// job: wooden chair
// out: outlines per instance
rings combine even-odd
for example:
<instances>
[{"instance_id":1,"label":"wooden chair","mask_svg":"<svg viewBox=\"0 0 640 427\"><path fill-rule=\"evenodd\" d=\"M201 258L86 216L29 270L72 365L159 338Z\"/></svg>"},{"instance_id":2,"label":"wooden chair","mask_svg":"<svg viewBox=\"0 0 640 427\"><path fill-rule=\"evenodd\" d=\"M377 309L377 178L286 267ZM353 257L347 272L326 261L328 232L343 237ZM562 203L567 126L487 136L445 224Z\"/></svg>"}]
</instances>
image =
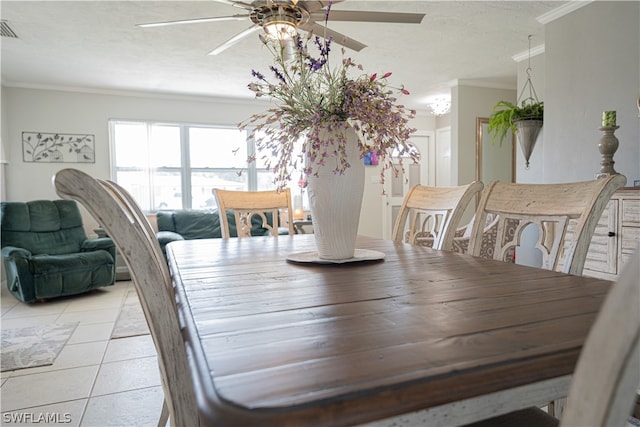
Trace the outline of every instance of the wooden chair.
<instances>
[{"instance_id":1,"label":"wooden chair","mask_svg":"<svg viewBox=\"0 0 640 427\"><path fill-rule=\"evenodd\" d=\"M479 256L488 259L493 259L494 251L496 244L498 219L498 215L488 215L486 219L486 223L483 229L482 236L482 242ZM470 222L464 226L457 229L453 240L452 251L462 253L467 253L472 229L475 218L475 215ZM510 220L506 222L505 233L510 236L514 235L516 229L518 224L518 220ZM505 254L504 261L515 263L515 248L511 247Z\"/></svg>"},{"instance_id":2,"label":"wooden chair","mask_svg":"<svg viewBox=\"0 0 640 427\"><path fill-rule=\"evenodd\" d=\"M81 171L73 169L65 169L58 172L53 179L57 193L62 197L76 200L82 204L104 228L116 244L127 264L139 297L156 348L165 397L165 406L161 414L159 425L166 424L167 408L172 426L195 426L199 424L196 401L174 295L170 275L150 224L128 193L115 184L97 180Z\"/></svg>"},{"instance_id":3,"label":"wooden chair","mask_svg":"<svg viewBox=\"0 0 640 427\"><path fill-rule=\"evenodd\" d=\"M406 241L407 243L424 245L426 239L430 242L427 245L439 250L452 250L453 239L462 217L469 203L477 193L481 191L484 183L475 181L467 185L452 187L434 187L418 185L413 186L405 197L397 218L394 228L392 239L396 242Z\"/></svg>"},{"instance_id":4,"label":"wooden chair","mask_svg":"<svg viewBox=\"0 0 640 427\"><path fill-rule=\"evenodd\" d=\"M162 250L156 237L156 233L147 218L129 192L118 184L111 181L98 179L97 181L103 186L128 214L137 221L144 229L145 237L147 241L152 248L151 254L159 263L163 265L160 269L165 279L165 285L170 285L168 289L172 293L172 282L169 271L164 267L164 257L158 257L162 255ZM157 427L165 427L170 415L166 399L165 398ZM177 309L174 299L173 309Z\"/></svg>"},{"instance_id":5,"label":"wooden chair","mask_svg":"<svg viewBox=\"0 0 640 427\"><path fill-rule=\"evenodd\" d=\"M111 181L98 179L97 181L117 200L121 207L137 220L144 229L145 233L145 237L149 244L153 249L150 253L158 260L163 261L163 259L158 258L158 254L163 254L158 241L155 237L155 231L144 214L128 191L116 183ZM165 426L169 418L169 409L165 398L163 405L160 418L158 423L158 427ZM162 267L161 272L165 277L165 284L172 284L170 274L166 268ZM174 309L176 309L175 300L174 301Z\"/></svg>"},{"instance_id":6,"label":"wooden chair","mask_svg":"<svg viewBox=\"0 0 640 427\"><path fill-rule=\"evenodd\" d=\"M633 409L640 380L640 252L638 248L625 267L618 281L612 287L591 329L578 361L570 387L566 406L559 423L561 427L602 427L625 426ZM538 408L529 408L472 424L466 427L500 427L504 426L535 427L557 426L559 421Z\"/></svg>"},{"instance_id":7,"label":"wooden chair","mask_svg":"<svg viewBox=\"0 0 640 427\"><path fill-rule=\"evenodd\" d=\"M269 230L273 236L277 236L281 209L286 209L288 233L294 235L293 220L293 213L290 190L286 189L281 191L258 191L254 192L214 189L213 191L217 202L222 226L221 233L223 238L231 238L227 216L223 213L231 209L234 213L238 238L251 236L252 221L257 217L261 222L261 227ZM266 212L270 212L272 220L270 225Z\"/></svg>"},{"instance_id":8,"label":"wooden chair","mask_svg":"<svg viewBox=\"0 0 640 427\"><path fill-rule=\"evenodd\" d=\"M520 244L521 233L528 224L535 224L538 229L538 240L535 245L542 253L542 268L578 275L582 273L589 245L596 225L607 203L615 191L626 183L626 178L622 175L612 175L606 178L582 182L559 184L518 184L493 181L486 186L476 212L469 244L469 253L478 257L482 249L482 235L487 216L491 214L498 216L497 231L493 258L504 261L507 253ZM515 228L508 226L508 221L518 221ZM507 230L511 230L514 235L508 235Z\"/></svg>"}]
</instances>

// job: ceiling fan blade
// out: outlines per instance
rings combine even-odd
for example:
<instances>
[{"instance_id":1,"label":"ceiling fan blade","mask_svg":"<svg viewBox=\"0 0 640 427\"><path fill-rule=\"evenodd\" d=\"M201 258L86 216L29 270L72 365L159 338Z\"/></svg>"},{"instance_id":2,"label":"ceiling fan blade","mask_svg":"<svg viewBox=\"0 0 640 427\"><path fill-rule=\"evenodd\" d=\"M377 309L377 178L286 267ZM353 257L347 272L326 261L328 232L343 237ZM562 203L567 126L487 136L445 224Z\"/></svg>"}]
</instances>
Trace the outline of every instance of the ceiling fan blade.
<instances>
[{"instance_id":1,"label":"ceiling fan blade","mask_svg":"<svg viewBox=\"0 0 640 427\"><path fill-rule=\"evenodd\" d=\"M236 15L216 17L200 18L182 20L168 21L150 23L138 24L135 25L144 28L176 25L185 24L190 24L212 22L222 21L239 20L245 20L250 19L250 15L242 15L238 14Z\"/></svg>"},{"instance_id":2,"label":"ceiling fan blade","mask_svg":"<svg viewBox=\"0 0 640 427\"><path fill-rule=\"evenodd\" d=\"M371 22L404 23L421 23L425 15L426 14L407 13L385 12L357 11L334 10L330 10L328 20L333 21ZM312 20L325 21L325 12L315 12L311 16Z\"/></svg>"},{"instance_id":3,"label":"ceiling fan blade","mask_svg":"<svg viewBox=\"0 0 640 427\"><path fill-rule=\"evenodd\" d=\"M329 1L313 0L309 0L305 1L301 0L296 4L305 9L310 13L318 11L328 6L330 2ZM330 3L335 4L343 2L345 0L334 0ZM324 11L323 14L324 16Z\"/></svg>"},{"instance_id":4,"label":"ceiling fan blade","mask_svg":"<svg viewBox=\"0 0 640 427\"><path fill-rule=\"evenodd\" d=\"M308 31L312 31L314 35L321 37L331 37L333 41L341 45L351 49L355 51L359 51L368 46L351 38L350 38L343 34L323 26L316 23L310 23L300 27L302 29Z\"/></svg>"},{"instance_id":5,"label":"ceiling fan blade","mask_svg":"<svg viewBox=\"0 0 640 427\"><path fill-rule=\"evenodd\" d=\"M217 55L225 50L229 48L254 32L262 28L256 24L241 32L236 35L211 51L208 55Z\"/></svg>"},{"instance_id":6,"label":"ceiling fan blade","mask_svg":"<svg viewBox=\"0 0 640 427\"><path fill-rule=\"evenodd\" d=\"M232 6L237 7L248 10L252 10L254 7L250 4L244 2L231 0L212 0L220 3L227 4Z\"/></svg>"}]
</instances>

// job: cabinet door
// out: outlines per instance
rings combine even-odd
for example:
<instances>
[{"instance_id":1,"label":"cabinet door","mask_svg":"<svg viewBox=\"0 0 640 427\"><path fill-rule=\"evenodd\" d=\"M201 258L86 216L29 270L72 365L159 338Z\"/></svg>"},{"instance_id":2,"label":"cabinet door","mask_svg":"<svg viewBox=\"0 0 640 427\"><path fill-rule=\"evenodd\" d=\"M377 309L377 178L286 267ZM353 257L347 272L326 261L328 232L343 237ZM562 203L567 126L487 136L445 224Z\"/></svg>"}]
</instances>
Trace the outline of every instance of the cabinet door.
<instances>
[{"instance_id":1,"label":"cabinet door","mask_svg":"<svg viewBox=\"0 0 640 427\"><path fill-rule=\"evenodd\" d=\"M621 269L628 260L634 253L637 247L640 242L640 227L626 227L622 226L621 251Z\"/></svg>"},{"instance_id":2,"label":"cabinet door","mask_svg":"<svg viewBox=\"0 0 640 427\"><path fill-rule=\"evenodd\" d=\"M640 227L640 199L622 199L622 204L623 208L622 215L622 226L635 227Z\"/></svg>"},{"instance_id":3,"label":"cabinet door","mask_svg":"<svg viewBox=\"0 0 640 427\"><path fill-rule=\"evenodd\" d=\"M584 269L611 274L617 274L617 253L618 237L615 233L617 228L618 206L619 201L615 199L611 199L608 203L595 229L587 255ZM590 275L586 270L584 275Z\"/></svg>"},{"instance_id":4,"label":"cabinet door","mask_svg":"<svg viewBox=\"0 0 640 427\"><path fill-rule=\"evenodd\" d=\"M637 199L622 199L622 203L621 228L622 232L621 241L621 265L620 269L634 252L640 242L640 199L636 198Z\"/></svg>"}]
</instances>

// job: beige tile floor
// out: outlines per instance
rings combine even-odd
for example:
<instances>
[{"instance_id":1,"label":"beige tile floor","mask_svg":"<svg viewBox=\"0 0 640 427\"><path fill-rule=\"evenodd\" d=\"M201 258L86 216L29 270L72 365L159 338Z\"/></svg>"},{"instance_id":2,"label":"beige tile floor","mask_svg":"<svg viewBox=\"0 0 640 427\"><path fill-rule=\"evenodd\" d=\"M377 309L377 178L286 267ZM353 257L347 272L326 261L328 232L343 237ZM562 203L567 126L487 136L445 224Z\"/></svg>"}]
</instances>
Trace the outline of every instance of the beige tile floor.
<instances>
[{"instance_id":1,"label":"beige tile floor","mask_svg":"<svg viewBox=\"0 0 640 427\"><path fill-rule=\"evenodd\" d=\"M0 294L1 328L12 328L53 323L79 322L78 326L57 358L53 365L5 372L1 372L0 401L0 425L5 426L116 426L156 426L163 402L163 396L157 364L156 354L150 335L115 339L110 339L111 333L128 291L134 285L128 281L118 281L115 285L74 297L54 299L44 303L24 304L15 299L7 290L3 282ZM51 423L43 422L44 417L50 417ZM30 418L34 422L18 422Z\"/></svg>"}]
</instances>

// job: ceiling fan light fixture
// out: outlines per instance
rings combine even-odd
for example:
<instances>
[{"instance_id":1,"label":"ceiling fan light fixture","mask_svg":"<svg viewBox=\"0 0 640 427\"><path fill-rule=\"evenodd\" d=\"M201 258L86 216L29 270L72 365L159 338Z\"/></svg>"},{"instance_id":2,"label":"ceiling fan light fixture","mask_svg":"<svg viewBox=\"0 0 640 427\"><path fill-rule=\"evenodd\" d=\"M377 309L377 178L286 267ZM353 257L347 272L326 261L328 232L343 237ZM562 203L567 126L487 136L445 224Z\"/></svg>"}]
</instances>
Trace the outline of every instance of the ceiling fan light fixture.
<instances>
[{"instance_id":1,"label":"ceiling fan light fixture","mask_svg":"<svg viewBox=\"0 0 640 427\"><path fill-rule=\"evenodd\" d=\"M308 19L308 14L303 13L302 9L295 7L295 3L292 4L286 3L277 3L265 5L253 11L251 15L251 20L262 27L269 38L277 40L290 40L294 38L297 33L297 27Z\"/></svg>"},{"instance_id":2,"label":"ceiling fan light fixture","mask_svg":"<svg viewBox=\"0 0 640 427\"><path fill-rule=\"evenodd\" d=\"M439 117L449 113L451 108L451 103L450 99L444 98L437 98L432 101L429 104L431 111L434 116Z\"/></svg>"},{"instance_id":3,"label":"ceiling fan light fixture","mask_svg":"<svg viewBox=\"0 0 640 427\"><path fill-rule=\"evenodd\" d=\"M292 40L297 33L297 30L295 24L285 21L275 20L271 22L265 23L263 27L267 37L277 40Z\"/></svg>"}]
</instances>

